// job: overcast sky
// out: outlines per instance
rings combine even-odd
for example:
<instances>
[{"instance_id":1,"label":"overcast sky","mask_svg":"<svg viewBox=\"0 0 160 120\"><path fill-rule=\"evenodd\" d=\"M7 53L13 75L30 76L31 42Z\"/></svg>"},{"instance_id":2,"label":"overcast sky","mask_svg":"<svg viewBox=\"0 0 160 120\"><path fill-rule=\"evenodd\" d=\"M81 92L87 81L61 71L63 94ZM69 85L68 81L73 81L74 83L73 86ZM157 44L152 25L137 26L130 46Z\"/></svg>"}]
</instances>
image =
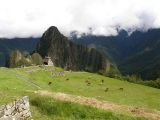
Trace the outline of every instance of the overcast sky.
<instances>
[{"instance_id":1,"label":"overcast sky","mask_svg":"<svg viewBox=\"0 0 160 120\"><path fill-rule=\"evenodd\" d=\"M51 26L56 26L60 31L60 32L66 36L69 36L71 31L76 30L78 34L84 33L88 34L109 36L118 34L118 30L124 29L131 32L137 29L142 31L146 31L153 28L160 28L160 9L159 0L0 0L0 37L12 38L15 37L41 37L44 32Z\"/></svg>"}]
</instances>

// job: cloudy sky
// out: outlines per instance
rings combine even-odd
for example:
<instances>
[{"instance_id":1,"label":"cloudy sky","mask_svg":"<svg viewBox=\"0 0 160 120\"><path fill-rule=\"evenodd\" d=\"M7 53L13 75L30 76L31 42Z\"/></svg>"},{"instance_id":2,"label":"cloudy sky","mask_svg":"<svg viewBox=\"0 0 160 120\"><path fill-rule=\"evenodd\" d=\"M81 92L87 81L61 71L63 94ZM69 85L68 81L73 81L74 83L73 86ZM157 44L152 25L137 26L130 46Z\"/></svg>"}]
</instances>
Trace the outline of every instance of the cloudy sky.
<instances>
[{"instance_id":1,"label":"cloudy sky","mask_svg":"<svg viewBox=\"0 0 160 120\"><path fill-rule=\"evenodd\" d=\"M64 36L69 36L71 31L77 31L77 34L85 33L87 34L108 36L113 35L117 35L119 30L123 29L128 30L129 34L133 31L137 29L145 32L149 29L156 28L160 28L160 13L159 0L0 0L0 37L12 38L15 37L41 37L44 32L51 26L56 26Z\"/></svg>"}]
</instances>

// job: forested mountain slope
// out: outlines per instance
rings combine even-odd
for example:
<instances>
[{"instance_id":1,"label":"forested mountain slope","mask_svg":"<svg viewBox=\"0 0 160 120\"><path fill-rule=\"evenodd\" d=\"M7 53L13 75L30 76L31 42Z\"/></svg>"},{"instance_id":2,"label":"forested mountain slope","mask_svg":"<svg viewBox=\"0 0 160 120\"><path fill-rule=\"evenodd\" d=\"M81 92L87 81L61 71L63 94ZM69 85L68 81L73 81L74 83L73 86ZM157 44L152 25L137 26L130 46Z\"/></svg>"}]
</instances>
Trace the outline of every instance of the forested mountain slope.
<instances>
[{"instance_id":1,"label":"forested mountain slope","mask_svg":"<svg viewBox=\"0 0 160 120\"><path fill-rule=\"evenodd\" d=\"M103 54L104 54L109 61L114 63L117 64L118 68L123 75L130 74L139 73L142 77L144 79L155 79L159 77L160 77L159 71L160 71L159 67L160 63L160 29L154 29L150 30L147 30L149 31L142 33L144 32L137 31L133 32L129 37L127 33L127 32L123 30L119 32L119 35L115 36L106 37L100 36L83 36L80 38L72 37L74 38L70 39L76 43L86 45L94 48L98 50Z\"/></svg>"}]
</instances>

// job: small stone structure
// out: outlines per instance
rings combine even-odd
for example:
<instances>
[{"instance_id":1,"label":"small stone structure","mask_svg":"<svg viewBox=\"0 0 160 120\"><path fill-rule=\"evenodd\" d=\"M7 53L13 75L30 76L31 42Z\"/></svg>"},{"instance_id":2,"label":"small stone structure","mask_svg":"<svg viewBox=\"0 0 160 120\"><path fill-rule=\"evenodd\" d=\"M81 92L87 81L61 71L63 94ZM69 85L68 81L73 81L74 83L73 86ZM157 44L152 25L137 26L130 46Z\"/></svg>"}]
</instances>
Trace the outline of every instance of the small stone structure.
<instances>
[{"instance_id":1,"label":"small stone structure","mask_svg":"<svg viewBox=\"0 0 160 120\"><path fill-rule=\"evenodd\" d=\"M50 57L46 56L45 56L44 60L44 64L47 65L53 66L53 63Z\"/></svg>"},{"instance_id":2,"label":"small stone structure","mask_svg":"<svg viewBox=\"0 0 160 120\"><path fill-rule=\"evenodd\" d=\"M39 71L41 69L33 69L25 71L26 73L30 73Z\"/></svg>"},{"instance_id":3,"label":"small stone structure","mask_svg":"<svg viewBox=\"0 0 160 120\"><path fill-rule=\"evenodd\" d=\"M29 101L28 96L25 96L21 99L14 100L16 101L12 103L7 103L1 106L0 107L0 120L26 120L30 118L31 116L30 110L29 107Z\"/></svg>"},{"instance_id":4,"label":"small stone structure","mask_svg":"<svg viewBox=\"0 0 160 120\"><path fill-rule=\"evenodd\" d=\"M54 68L49 68L47 69L43 70L45 71L54 71L56 69Z\"/></svg>"},{"instance_id":5,"label":"small stone structure","mask_svg":"<svg viewBox=\"0 0 160 120\"><path fill-rule=\"evenodd\" d=\"M65 76L65 72L55 72L50 74L53 76Z\"/></svg>"}]
</instances>

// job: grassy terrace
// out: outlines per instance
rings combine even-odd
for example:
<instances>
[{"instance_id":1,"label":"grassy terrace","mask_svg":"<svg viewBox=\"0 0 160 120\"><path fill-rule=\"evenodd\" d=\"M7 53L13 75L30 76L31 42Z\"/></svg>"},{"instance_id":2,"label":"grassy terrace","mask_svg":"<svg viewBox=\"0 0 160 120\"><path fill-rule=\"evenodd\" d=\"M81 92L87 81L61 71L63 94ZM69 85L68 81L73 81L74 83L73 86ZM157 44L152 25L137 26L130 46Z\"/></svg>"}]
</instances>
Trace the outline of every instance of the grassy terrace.
<instances>
[{"instance_id":1,"label":"grassy terrace","mask_svg":"<svg viewBox=\"0 0 160 120\"><path fill-rule=\"evenodd\" d=\"M100 120L108 119L115 120L123 120L121 119L132 120L138 119L142 120L155 119L159 119L160 113L160 90L153 88L128 82L110 78L91 73L83 72L65 72L65 76L52 76L51 73L59 72L63 72L61 69L57 68L55 70L48 66L43 68L39 67L19 68L14 69L0 68L0 106L7 102L11 102L16 98L20 98L24 96L28 95L30 100L30 107L32 115L32 119L37 120L75 120L73 119ZM89 80L91 84L87 86L86 80ZM104 82L101 86L100 84L102 78ZM105 91L106 87L110 89L106 93ZM48 82L52 82L52 84L48 86ZM119 90L119 88L123 88L123 90ZM89 75L92 78L88 79ZM67 77L70 80L66 81Z\"/></svg>"}]
</instances>

